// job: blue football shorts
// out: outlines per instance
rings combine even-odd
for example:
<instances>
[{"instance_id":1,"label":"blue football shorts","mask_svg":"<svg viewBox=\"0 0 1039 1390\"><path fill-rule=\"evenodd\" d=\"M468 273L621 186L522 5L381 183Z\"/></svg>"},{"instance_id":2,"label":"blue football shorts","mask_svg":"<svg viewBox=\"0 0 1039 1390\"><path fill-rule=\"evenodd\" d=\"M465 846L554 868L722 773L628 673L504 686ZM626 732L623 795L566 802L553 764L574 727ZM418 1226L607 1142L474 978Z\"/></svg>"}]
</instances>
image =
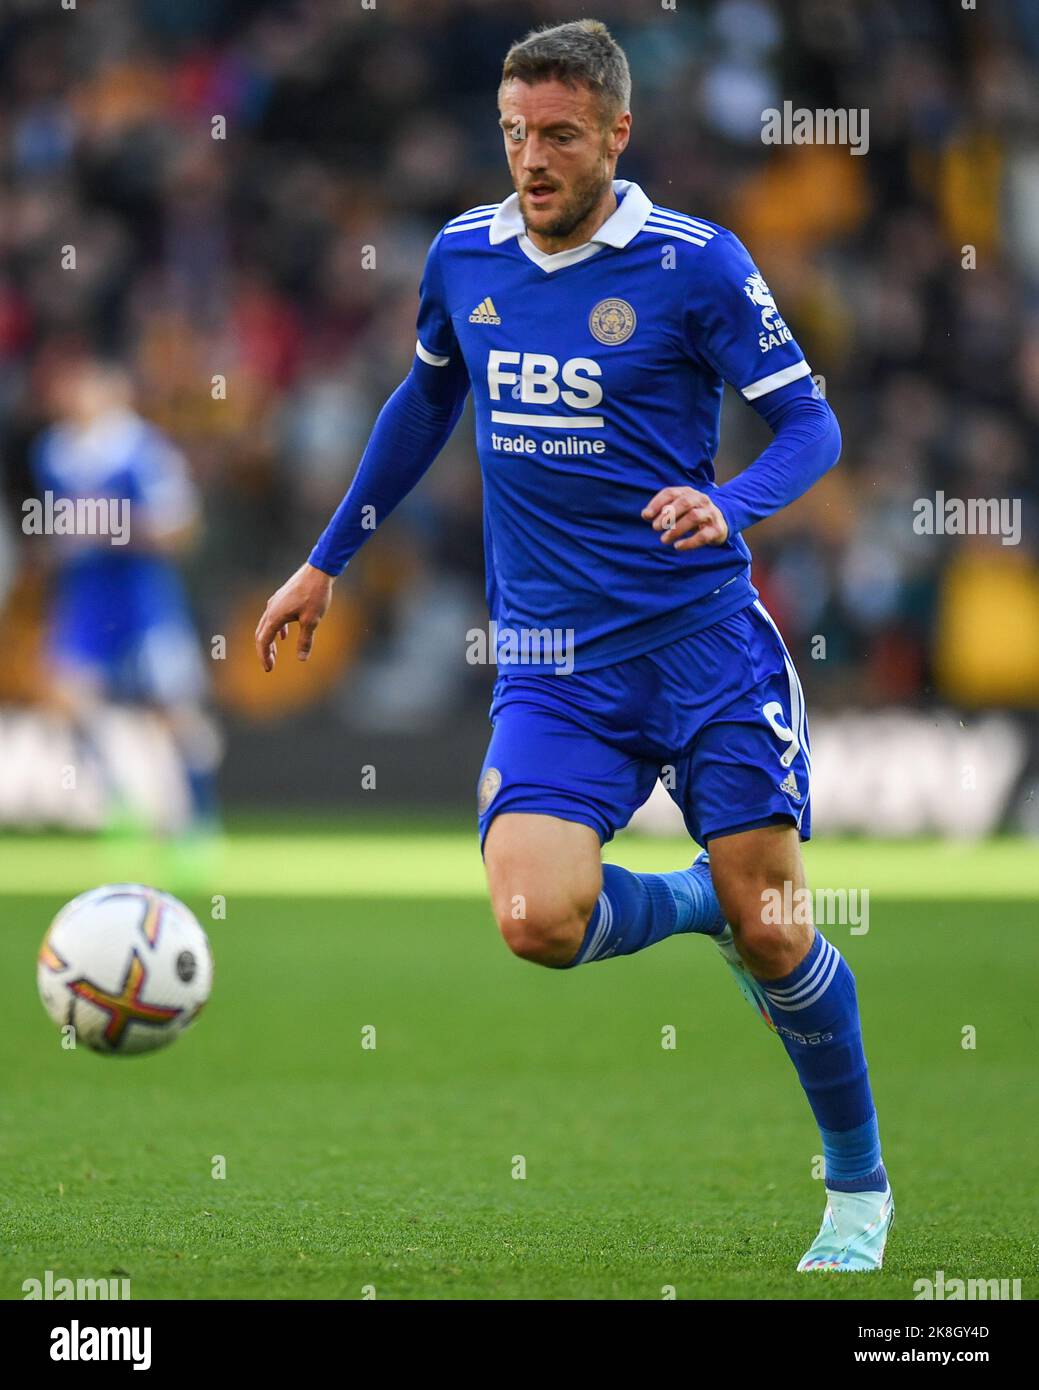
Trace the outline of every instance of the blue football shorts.
<instances>
[{"instance_id":1,"label":"blue football shorts","mask_svg":"<svg viewBox=\"0 0 1039 1390\"><path fill-rule=\"evenodd\" d=\"M207 692L207 678L200 646L188 615L178 610L156 613L153 620L141 625L128 625L117 615L97 616L89 623L82 620L83 614L59 609L56 613L50 640L50 656L53 668L67 679L86 679L108 699L166 707L203 702Z\"/></svg>"},{"instance_id":2,"label":"blue football shorts","mask_svg":"<svg viewBox=\"0 0 1039 1390\"><path fill-rule=\"evenodd\" d=\"M681 811L690 836L701 845L718 836L775 823L794 823L805 841L810 837L810 750L803 693L792 660L768 611L757 599L733 615L672 644L601 669L566 674L514 666L499 673L490 712L493 732L478 784L478 810L481 847L493 818L502 813L539 813L589 825L604 843L628 823L660 778Z\"/></svg>"}]
</instances>

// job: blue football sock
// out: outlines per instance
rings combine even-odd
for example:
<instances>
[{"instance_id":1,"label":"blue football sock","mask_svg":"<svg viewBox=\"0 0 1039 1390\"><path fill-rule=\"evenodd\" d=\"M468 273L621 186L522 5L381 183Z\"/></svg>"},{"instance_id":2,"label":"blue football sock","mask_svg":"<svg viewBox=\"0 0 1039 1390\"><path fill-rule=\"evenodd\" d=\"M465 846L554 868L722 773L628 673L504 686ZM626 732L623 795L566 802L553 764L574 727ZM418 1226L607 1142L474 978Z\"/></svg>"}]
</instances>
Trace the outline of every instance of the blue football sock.
<instances>
[{"instance_id":1,"label":"blue football sock","mask_svg":"<svg viewBox=\"0 0 1039 1390\"><path fill-rule=\"evenodd\" d=\"M790 975L774 980L761 980L778 1033L795 1066L821 1132L827 1188L844 1191L883 1191L888 1181L882 1163L878 1128L862 1041L854 976L838 950L817 931L808 954Z\"/></svg>"},{"instance_id":2,"label":"blue football sock","mask_svg":"<svg viewBox=\"0 0 1039 1390\"><path fill-rule=\"evenodd\" d=\"M656 876L666 884L675 900L679 921L675 930L682 933L691 932L713 935L721 933L727 924L715 892L707 858L699 859L689 868Z\"/></svg>"},{"instance_id":3,"label":"blue football sock","mask_svg":"<svg viewBox=\"0 0 1039 1390\"><path fill-rule=\"evenodd\" d=\"M185 768L191 800L191 824L196 828L216 826L218 805L216 775L212 769L189 766Z\"/></svg>"},{"instance_id":4,"label":"blue football sock","mask_svg":"<svg viewBox=\"0 0 1039 1390\"><path fill-rule=\"evenodd\" d=\"M677 933L721 931L725 923L711 880L709 866L703 861L686 870L662 875L633 873L614 864L603 865L603 887L592 913L580 949L568 968L595 960L634 953Z\"/></svg>"}]
</instances>

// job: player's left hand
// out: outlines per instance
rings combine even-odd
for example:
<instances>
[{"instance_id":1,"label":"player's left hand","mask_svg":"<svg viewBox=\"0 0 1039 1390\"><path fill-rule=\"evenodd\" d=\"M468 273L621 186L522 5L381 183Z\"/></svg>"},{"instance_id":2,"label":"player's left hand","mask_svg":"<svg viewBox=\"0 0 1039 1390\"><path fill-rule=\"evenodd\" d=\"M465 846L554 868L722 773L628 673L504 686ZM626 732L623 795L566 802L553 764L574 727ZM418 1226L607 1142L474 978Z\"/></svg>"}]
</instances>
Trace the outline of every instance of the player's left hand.
<instances>
[{"instance_id":1,"label":"player's left hand","mask_svg":"<svg viewBox=\"0 0 1039 1390\"><path fill-rule=\"evenodd\" d=\"M705 545L720 545L728 539L729 529L725 517L708 496L689 486L667 487L657 493L642 512L642 518L652 522L653 529L662 532L661 543L673 545L676 551L692 550Z\"/></svg>"}]
</instances>

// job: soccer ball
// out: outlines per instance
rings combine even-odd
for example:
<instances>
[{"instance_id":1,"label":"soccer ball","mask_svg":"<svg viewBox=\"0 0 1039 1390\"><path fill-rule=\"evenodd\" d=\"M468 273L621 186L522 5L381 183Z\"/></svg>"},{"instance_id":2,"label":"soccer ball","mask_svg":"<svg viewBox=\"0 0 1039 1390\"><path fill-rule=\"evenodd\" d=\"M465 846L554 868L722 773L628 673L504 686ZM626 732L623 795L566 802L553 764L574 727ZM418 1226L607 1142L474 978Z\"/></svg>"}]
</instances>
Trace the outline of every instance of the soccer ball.
<instances>
[{"instance_id":1,"label":"soccer ball","mask_svg":"<svg viewBox=\"0 0 1039 1390\"><path fill-rule=\"evenodd\" d=\"M195 917L182 902L168 894L137 884L115 884L93 889L74 898L54 918L39 950L37 978L39 994L47 1012L60 1029L72 1025L74 1041L111 1056L144 1053L169 1045L195 1018L210 995L213 968L208 938Z\"/></svg>"}]
</instances>

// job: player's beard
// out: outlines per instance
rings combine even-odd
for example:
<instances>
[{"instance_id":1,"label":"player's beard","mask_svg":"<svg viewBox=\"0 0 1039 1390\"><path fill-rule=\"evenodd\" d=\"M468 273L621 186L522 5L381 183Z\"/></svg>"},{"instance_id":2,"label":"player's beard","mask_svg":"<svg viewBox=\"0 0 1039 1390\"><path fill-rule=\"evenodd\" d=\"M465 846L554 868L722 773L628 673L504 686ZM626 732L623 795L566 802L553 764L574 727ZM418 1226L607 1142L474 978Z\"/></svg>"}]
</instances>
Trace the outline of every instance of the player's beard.
<instances>
[{"instance_id":1,"label":"player's beard","mask_svg":"<svg viewBox=\"0 0 1039 1390\"><path fill-rule=\"evenodd\" d=\"M609 176L600 168L591 172L582 180L574 185L560 210L549 224L533 227L534 232L543 238L560 239L568 237L590 215L601 199L610 181ZM528 234L532 229L521 197L520 208Z\"/></svg>"}]
</instances>

